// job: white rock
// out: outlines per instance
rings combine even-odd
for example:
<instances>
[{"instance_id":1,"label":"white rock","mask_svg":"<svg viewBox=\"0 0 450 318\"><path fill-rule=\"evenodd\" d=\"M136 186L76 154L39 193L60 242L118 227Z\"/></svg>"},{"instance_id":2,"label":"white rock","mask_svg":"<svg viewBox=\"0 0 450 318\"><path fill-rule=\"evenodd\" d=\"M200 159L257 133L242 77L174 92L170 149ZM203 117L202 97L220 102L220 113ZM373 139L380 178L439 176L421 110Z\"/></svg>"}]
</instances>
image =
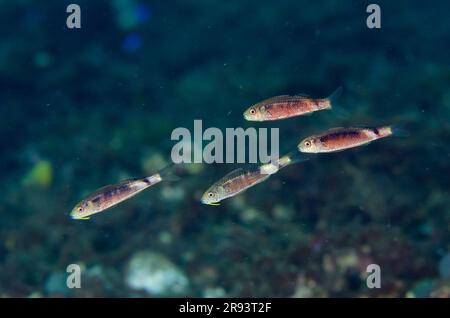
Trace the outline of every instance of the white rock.
<instances>
[{"instance_id":1,"label":"white rock","mask_svg":"<svg viewBox=\"0 0 450 318\"><path fill-rule=\"evenodd\" d=\"M203 297L208 298L222 298L226 297L226 292L223 288L219 287L213 287L209 288L206 288L203 292Z\"/></svg>"},{"instance_id":2,"label":"white rock","mask_svg":"<svg viewBox=\"0 0 450 318\"><path fill-rule=\"evenodd\" d=\"M153 296L162 296L179 295L187 292L189 281L187 277L179 268L163 255L152 251L142 251L133 255L128 264L127 268L125 281L128 287L135 290L142 290Z\"/></svg>"}]
</instances>

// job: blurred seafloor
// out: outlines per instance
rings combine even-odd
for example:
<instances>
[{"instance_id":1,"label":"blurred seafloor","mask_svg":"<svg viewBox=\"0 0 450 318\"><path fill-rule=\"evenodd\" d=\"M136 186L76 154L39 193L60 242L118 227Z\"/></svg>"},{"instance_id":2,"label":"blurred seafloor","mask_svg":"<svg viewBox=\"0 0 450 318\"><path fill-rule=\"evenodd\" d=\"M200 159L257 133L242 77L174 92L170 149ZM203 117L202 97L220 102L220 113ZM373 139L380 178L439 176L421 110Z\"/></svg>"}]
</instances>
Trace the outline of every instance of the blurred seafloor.
<instances>
[{"instance_id":1,"label":"blurred seafloor","mask_svg":"<svg viewBox=\"0 0 450 318\"><path fill-rule=\"evenodd\" d=\"M0 1L0 143L1 147L0 168L0 296L40 297L135 296L271 296L302 297L349 296L450 297L450 206L449 189L450 121L450 21L443 16L450 8L444 1L428 4L422 1L377 1L382 7L382 30L369 30L366 26L366 1L177 1L145 0L77 1L82 11L82 29L70 30L65 26L67 1ZM293 147L301 138L329 127L345 125L402 123L410 132L410 137L386 139L361 148L323 156L300 165L288 167L273 178L215 207L202 205L198 201L205 188L236 167L231 165L193 165L181 181L159 185L122 204L87 221L73 221L67 216L74 204L91 191L124 178L142 176L162 168L170 157L172 129L179 127L192 128L194 119L202 119L204 127L279 127L282 147ZM304 93L324 97L342 84L345 90L340 103L351 115L344 117L328 112L278 122L253 124L242 119L242 111L251 104L274 95ZM382 272L382 289L368 289L365 284L367 264L380 264ZM66 288L66 266L73 263L82 265L82 289Z\"/></svg>"}]
</instances>

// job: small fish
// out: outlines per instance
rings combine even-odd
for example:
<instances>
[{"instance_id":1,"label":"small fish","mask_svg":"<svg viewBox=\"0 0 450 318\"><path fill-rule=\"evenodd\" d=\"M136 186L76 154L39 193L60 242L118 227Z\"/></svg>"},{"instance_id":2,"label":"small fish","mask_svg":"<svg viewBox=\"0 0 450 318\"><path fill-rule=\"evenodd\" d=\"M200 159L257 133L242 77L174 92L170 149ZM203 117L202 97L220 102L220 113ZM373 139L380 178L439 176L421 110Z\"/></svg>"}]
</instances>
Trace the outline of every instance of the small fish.
<instances>
[{"instance_id":1,"label":"small fish","mask_svg":"<svg viewBox=\"0 0 450 318\"><path fill-rule=\"evenodd\" d=\"M162 181L162 176L158 173L151 176L143 178L125 180L120 183L106 186L99 189L77 204L71 212L70 215L72 219L80 219L84 220L89 219L91 215L101 212L116 205L121 202L134 196L145 189Z\"/></svg>"},{"instance_id":2,"label":"small fish","mask_svg":"<svg viewBox=\"0 0 450 318\"><path fill-rule=\"evenodd\" d=\"M299 157L298 151L296 151L278 159L277 163L270 163L252 167L245 169L240 168L231 172L214 184L203 194L201 201L203 204L214 205L220 205L219 202L227 198L232 197L259 183L264 181L284 167L291 164L306 160L306 157Z\"/></svg>"},{"instance_id":3,"label":"small fish","mask_svg":"<svg viewBox=\"0 0 450 318\"><path fill-rule=\"evenodd\" d=\"M400 129L393 126L384 126L382 127L354 127L344 128L342 127L330 129L322 133L308 137L301 141L298 145L298 151L306 153L314 153L335 152L367 144L375 140L393 135L400 132Z\"/></svg>"},{"instance_id":4,"label":"small fish","mask_svg":"<svg viewBox=\"0 0 450 318\"><path fill-rule=\"evenodd\" d=\"M71 219L89 219L91 215L101 212L118 204L119 203L132 197L144 190L162 181L175 181L180 178L174 173L175 167L172 163L154 175L152 175L147 177L124 180L116 184L106 186L99 189L77 204L70 213Z\"/></svg>"},{"instance_id":5,"label":"small fish","mask_svg":"<svg viewBox=\"0 0 450 318\"><path fill-rule=\"evenodd\" d=\"M342 94L342 88L340 87L327 98L312 98L305 95L293 95L295 96L286 95L276 96L260 102L248 108L243 115L246 120L251 121L267 121L283 119L291 117L304 115L323 110L329 110L333 108L335 100Z\"/></svg>"}]
</instances>

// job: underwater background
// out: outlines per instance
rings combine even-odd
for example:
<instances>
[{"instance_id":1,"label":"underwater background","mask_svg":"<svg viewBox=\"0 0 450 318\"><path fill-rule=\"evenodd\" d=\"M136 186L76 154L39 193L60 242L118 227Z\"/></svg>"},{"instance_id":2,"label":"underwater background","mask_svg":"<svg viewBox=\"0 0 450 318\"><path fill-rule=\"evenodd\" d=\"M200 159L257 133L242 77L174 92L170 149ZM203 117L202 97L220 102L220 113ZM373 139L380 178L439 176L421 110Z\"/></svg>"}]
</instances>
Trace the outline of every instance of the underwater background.
<instances>
[{"instance_id":1,"label":"underwater background","mask_svg":"<svg viewBox=\"0 0 450 318\"><path fill-rule=\"evenodd\" d=\"M294 1L132 0L60 1L0 0L0 177L0 297L158 297L165 296L228 297L450 297L450 142L450 20L445 16L450 8L449 2L399 1L371 1L381 6L381 29L366 28L368 1ZM302 138L333 126L402 124L410 132L408 137L383 139L368 146L316 157L312 160L286 168L272 178L216 206L201 205L201 194L214 182L240 165L220 164L192 164L177 182L164 182L111 209L93 216L89 221L73 220L68 215L76 203L94 190L123 179L153 174L170 162L171 132L178 127L193 128L193 119L203 119L203 127L279 127L281 148L291 150ZM241 114L248 106L274 95L306 93L315 96L327 96L341 85L344 89L339 105L349 114L340 117L331 111L269 123L246 122ZM66 7L72 2L81 6L81 29L66 28ZM68 289L66 266L77 263L82 269L80 289ZM367 265L378 264L381 269L381 289L366 287Z\"/></svg>"}]
</instances>

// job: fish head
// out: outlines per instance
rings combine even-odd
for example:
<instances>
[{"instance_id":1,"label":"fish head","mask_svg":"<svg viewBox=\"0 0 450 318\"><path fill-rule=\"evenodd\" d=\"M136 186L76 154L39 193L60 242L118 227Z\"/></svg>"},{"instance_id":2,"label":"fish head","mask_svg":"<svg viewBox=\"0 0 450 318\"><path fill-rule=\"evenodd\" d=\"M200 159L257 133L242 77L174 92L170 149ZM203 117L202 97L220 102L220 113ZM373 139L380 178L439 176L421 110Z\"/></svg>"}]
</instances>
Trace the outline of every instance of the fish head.
<instances>
[{"instance_id":1,"label":"fish head","mask_svg":"<svg viewBox=\"0 0 450 318\"><path fill-rule=\"evenodd\" d=\"M202 196L201 201L203 204L212 205L219 205L219 203L224 197L224 191L223 187L217 186L213 185L215 186L210 187L207 191L206 190Z\"/></svg>"},{"instance_id":2,"label":"fish head","mask_svg":"<svg viewBox=\"0 0 450 318\"><path fill-rule=\"evenodd\" d=\"M309 153L316 153L318 152L318 148L316 142L314 138L305 138L305 139L301 141L298 145L298 149L300 152Z\"/></svg>"},{"instance_id":3,"label":"fish head","mask_svg":"<svg viewBox=\"0 0 450 318\"><path fill-rule=\"evenodd\" d=\"M89 216L97 212L95 207L93 203L92 202L87 200L83 200L75 206L72 210L69 216L73 219L89 219Z\"/></svg>"},{"instance_id":4,"label":"fish head","mask_svg":"<svg viewBox=\"0 0 450 318\"><path fill-rule=\"evenodd\" d=\"M248 121L256 121L257 119L257 111L256 107L252 106L246 110L243 114L244 118Z\"/></svg>"},{"instance_id":5,"label":"fish head","mask_svg":"<svg viewBox=\"0 0 450 318\"><path fill-rule=\"evenodd\" d=\"M259 106L257 105L253 105L246 110L243 115L246 120L249 121L262 121L267 120L269 116L270 118L270 113L269 113L264 105Z\"/></svg>"}]
</instances>

